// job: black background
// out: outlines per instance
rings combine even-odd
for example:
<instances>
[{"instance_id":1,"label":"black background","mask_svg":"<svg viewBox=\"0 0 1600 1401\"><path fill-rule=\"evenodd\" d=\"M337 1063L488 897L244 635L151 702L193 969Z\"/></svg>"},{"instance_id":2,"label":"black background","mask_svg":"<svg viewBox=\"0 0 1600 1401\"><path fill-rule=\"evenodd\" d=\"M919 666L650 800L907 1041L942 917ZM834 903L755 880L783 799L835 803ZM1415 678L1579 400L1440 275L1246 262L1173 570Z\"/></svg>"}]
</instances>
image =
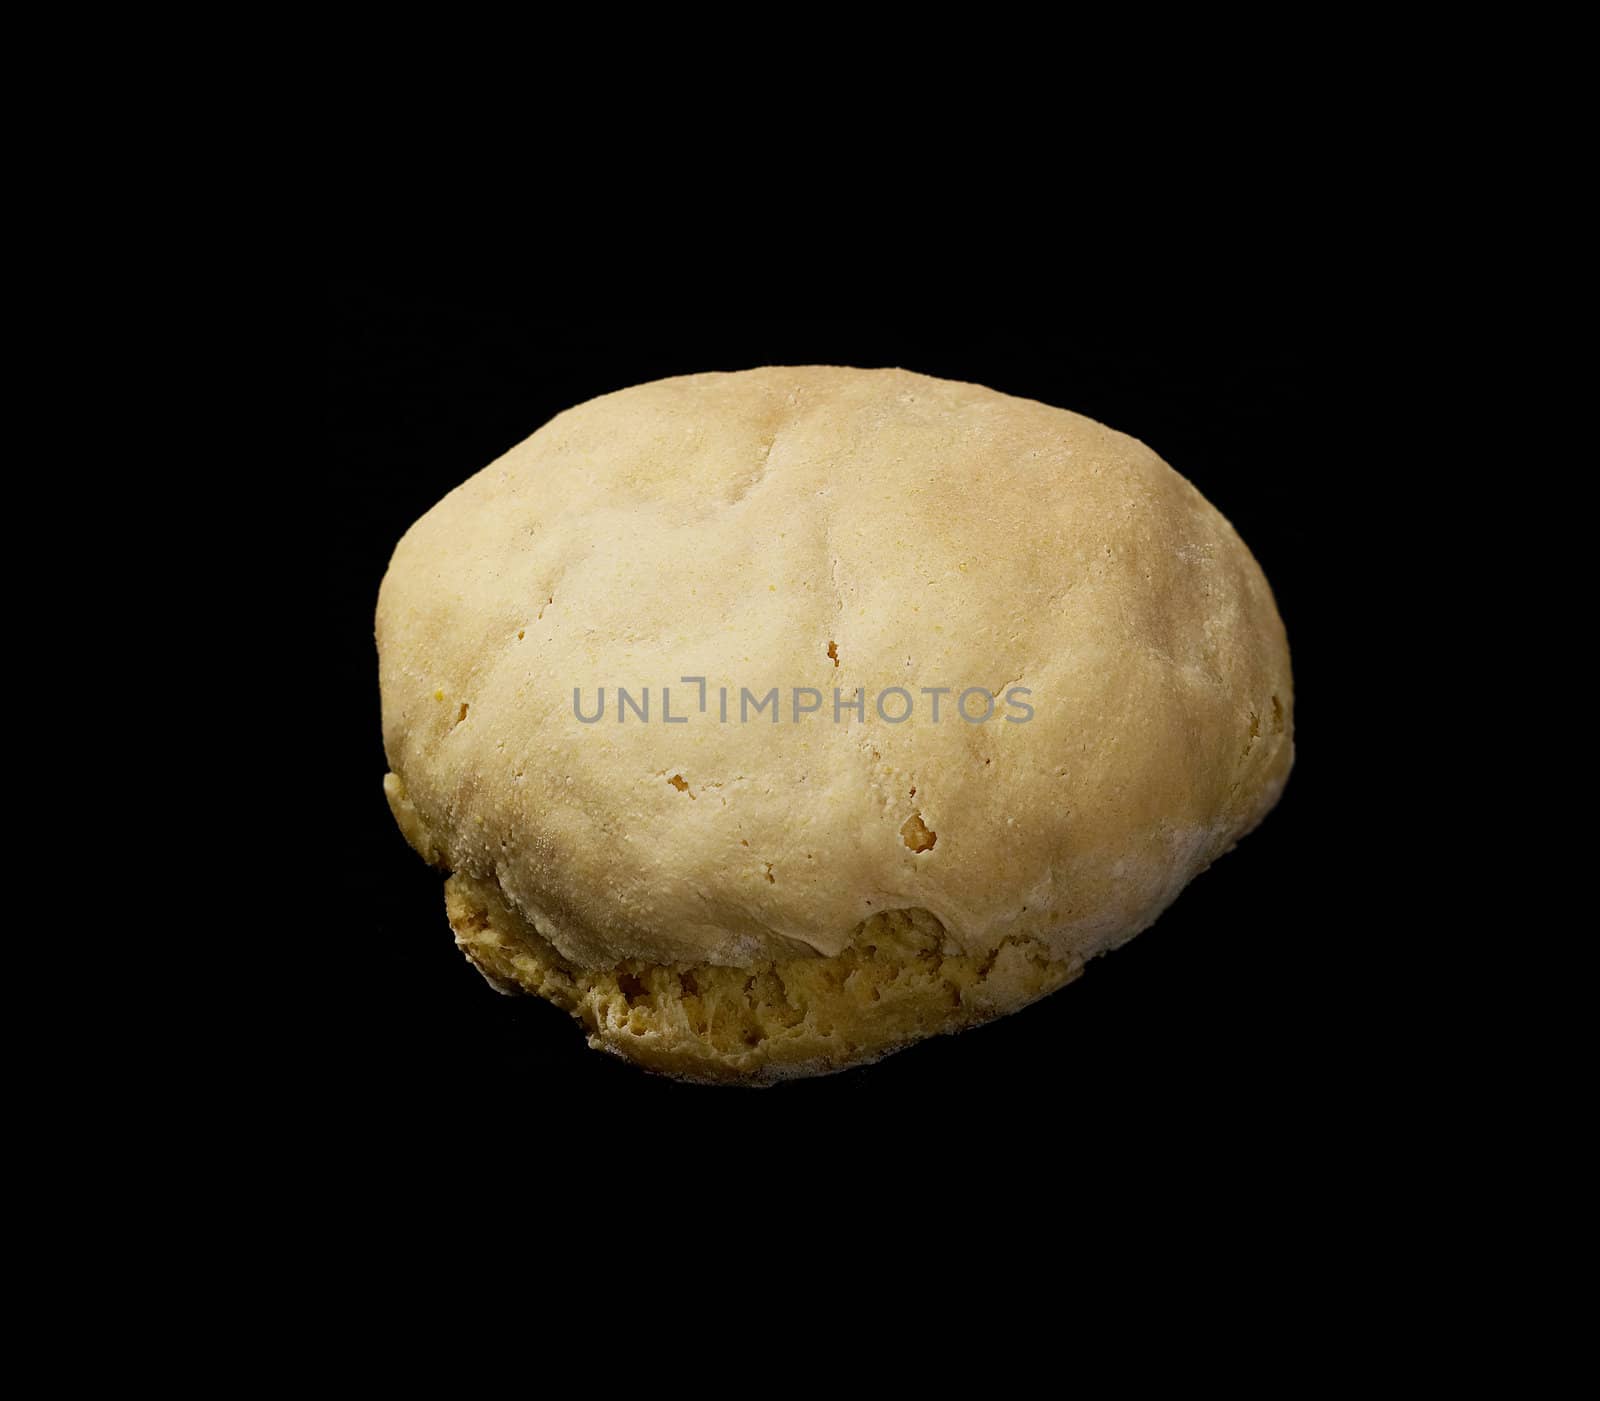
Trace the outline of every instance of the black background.
<instances>
[{"instance_id":1,"label":"black background","mask_svg":"<svg viewBox=\"0 0 1600 1401\"><path fill-rule=\"evenodd\" d=\"M327 325L328 478L316 486L334 528L322 563L324 811L337 851L319 867L328 892L294 942L318 988L326 1031L317 1070L351 1132L401 1129L420 1152L441 1153L461 1126L487 1117L569 1192L642 1121L665 1127L691 1161L699 1143L761 1127L828 1154L850 1138L916 1146L958 1140L1022 1153L1050 1145L1102 1170L1120 1153L1137 1160L1156 1143L1181 1162L1248 1139L1264 1165L1309 1151L1362 1036L1345 1008L1359 972L1344 953L1362 917L1329 863L1349 819L1339 796L1351 773L1332 702L1339 603L1325 567L1328 510L1342 474L1322 436L1331 384L1314 329L1199 333L1155 322L1104 334L1060 312L1012 322L553 321L504 296L414 292L402 284L346 283L333 288ZM1146 441L1232 520L1271 580L1288 629L1296 675L1297 764L1281 804L1261 828L1193 884L1155 926L1054 997L983 1029L922 1044L868 1068L759 1091L677 1085L587 1049L577 1022L541 1001L494 994L455 949L444 916L440 878L408 849L386 809L372 617L379 583L396 540L439 497L569 405L659 376L775 363L893 366L982 384L1081 412Z\"/></svg>"}]
</instances>

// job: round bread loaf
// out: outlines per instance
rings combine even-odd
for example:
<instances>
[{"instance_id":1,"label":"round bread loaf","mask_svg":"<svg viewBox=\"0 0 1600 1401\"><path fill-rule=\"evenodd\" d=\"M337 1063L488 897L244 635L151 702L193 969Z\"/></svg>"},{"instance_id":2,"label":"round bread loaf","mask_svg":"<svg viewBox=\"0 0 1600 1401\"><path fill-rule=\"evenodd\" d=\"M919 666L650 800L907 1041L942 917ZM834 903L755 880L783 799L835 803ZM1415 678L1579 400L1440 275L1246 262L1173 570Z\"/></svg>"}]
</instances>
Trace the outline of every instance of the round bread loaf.
<instances>
[{"instance_id":1,"label":"round bread loaf","mask_svg":"<svg viewBox=\"0 0 1600 1401\"><path fill-rule=\"evenodd\" d=\"M902 371L785 367L680 377L609 394L563 413L447 496L403 536L382 585L377 616L388 801L410 844L445 871L447 915L460 947L497 988L536 992L580 1017L593 1045L678 1077L755 1082L835 1070L1015 1010L1075 978L1087 960L1147 928L1193 877L1259 822L1277 800L1292 763L1292 689L1286 637L1265 577L1233 528L1193 487L1140 442L1060 408Z\"/></svg>"}]
</instances>

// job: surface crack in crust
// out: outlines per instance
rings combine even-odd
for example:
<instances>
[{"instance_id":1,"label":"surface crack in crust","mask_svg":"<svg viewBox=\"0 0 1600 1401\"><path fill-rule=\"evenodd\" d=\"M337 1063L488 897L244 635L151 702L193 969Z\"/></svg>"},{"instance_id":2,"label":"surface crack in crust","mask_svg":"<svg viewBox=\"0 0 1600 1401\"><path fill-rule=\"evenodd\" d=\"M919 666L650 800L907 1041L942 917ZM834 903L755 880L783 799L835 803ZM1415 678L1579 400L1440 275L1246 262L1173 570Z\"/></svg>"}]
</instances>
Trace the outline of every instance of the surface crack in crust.
<instances>
[{"instance_id":1,"label":"surface crack in crust","mask_svg":"<svg viewBox=\"0 0 1600 1401\"><path fill-rule=\"evenodd\" d=\"M930 1035L959 1031L1015 1010L1071 981L1083 971L1080 957L1054 958L1041 940L1013 934L984 955L946 954L946 928L929 911L913 908L879 912L857 927L847 948L833 957L800 957L738 967L703 964L657 964L631 960L603 969L584 969L566 959L505 901L494 883L456 873L446 883L446 911L458 945L489 982L501 991L527 991L565 1009L585 1026L592 1047L608 1050L647 1068L687 1079L755 1084L843 1069L874 1060Z\"/></svg>"}]
</instances>

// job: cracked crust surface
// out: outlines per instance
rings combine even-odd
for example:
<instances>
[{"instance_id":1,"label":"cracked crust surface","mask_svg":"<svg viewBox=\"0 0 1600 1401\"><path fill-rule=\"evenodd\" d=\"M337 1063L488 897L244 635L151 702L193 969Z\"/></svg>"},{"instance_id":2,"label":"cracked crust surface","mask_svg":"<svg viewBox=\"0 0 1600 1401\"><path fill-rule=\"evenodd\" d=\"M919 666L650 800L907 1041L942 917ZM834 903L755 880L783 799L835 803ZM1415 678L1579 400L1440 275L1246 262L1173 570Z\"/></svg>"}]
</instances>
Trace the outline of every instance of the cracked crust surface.
<instances>
[{"instance_id":1,"label":"cracked crust surface","mask_svg":"<svg viewBox=\"0 0 1600 1401\"><path fill-rule=\"evenodd\" d=\"M1276 802L1293 760L1293 693L1284 631L1262 571L1224 517L1145 445L1076 414L976 387L893 370L781 367L658 381L566 411L444 499L400 541L381 589L377 618L388 799L407 840L432 863L452 872L452 921L463 947L485 973L569 1005L602 1045L643 1062L715 1079L709 1047L738 1075L771 1075L778 1064L832 1066L1028 1002L1152 922L1190 879L1252 828ZM810 1029L781 1036L758 1016L761 1047L728 1045L670 990L682 970L705 970L725 1022L734 1017L733 981L770 973L803 1008L837 1028L809 1061ZM886 943L869 932L900 918L940 934L939 957L962 999L902 960L893 995L852 964L876 991L857 1036L818 979ZM930 723L921 687L1028 688L1029 723L963 723L945 696L943 723ZM717 692L732 694L811 686L828 698L822 715L718 723ZM909 723L831 715L833 689L872 696L897 685L924 703ZM620 688L652 694L652 721L617 720ZM463 932L464 890L506 917ZM579 723L573 691L589 705L602 686L610 703L602 724ZM1020 949L1039 979L993 977ZM470 935L515 929L517 954ZM704 677L710 705L703 711L685 677ZM685 724L663 723L662 687ZM629 1002L624 976L647 989Z\"/></svg>"}]
</instances>

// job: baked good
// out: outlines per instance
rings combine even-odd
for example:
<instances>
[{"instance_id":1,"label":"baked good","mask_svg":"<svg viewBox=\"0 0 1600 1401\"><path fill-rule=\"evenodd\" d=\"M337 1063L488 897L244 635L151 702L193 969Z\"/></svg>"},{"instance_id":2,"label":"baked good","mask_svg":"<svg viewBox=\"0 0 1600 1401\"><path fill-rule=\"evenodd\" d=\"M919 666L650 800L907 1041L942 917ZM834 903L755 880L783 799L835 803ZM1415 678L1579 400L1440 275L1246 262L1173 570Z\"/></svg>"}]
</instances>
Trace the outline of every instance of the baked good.
<instances>
[{"instance_id":1,"label":"baked good","mask_svg":"<svg viewBox=\"0 0 1600 1401\"><path fill-rule=\"evenodd\" d=\"M1088 960L1147 928L1193 877L1258 823L1278 799L1292 763L1293 692L1285 633L1263 572L1226 519L1143 443L1060 408L902 370L776 367L671 378L606 395L565 412L445 497L400 540L381 588L376 618L389 804L410 844L445 871L447 915L461 949L498 988L536 992L581 1018L594 1046L684 1078L751 1083L834 1070L1012 1011L1074 979Z\"/></svg>"}]
</instances>

